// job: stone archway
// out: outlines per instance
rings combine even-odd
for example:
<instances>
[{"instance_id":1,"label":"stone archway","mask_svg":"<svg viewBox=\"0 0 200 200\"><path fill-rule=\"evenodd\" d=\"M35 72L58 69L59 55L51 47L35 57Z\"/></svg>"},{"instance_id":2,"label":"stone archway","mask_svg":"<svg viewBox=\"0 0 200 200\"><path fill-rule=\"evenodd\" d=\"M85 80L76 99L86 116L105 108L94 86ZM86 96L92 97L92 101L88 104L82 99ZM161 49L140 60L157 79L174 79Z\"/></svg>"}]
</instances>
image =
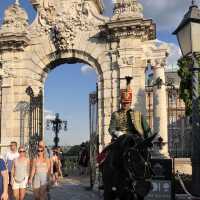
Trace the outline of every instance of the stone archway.
<instances>
[{"instance_id":1,"label":"stone archway","mask_svg":"<svg viewBox=\"0 0 200 200\"><path fill-rule=\"evenodd\" d=\"M104 109L104 78L102 68L99 62L94 58L90 55L85 52L73 49L74 50L69 49L64 51L57 54L57 52L53 52L52 54L46 56L43 61L43 65L45 62L45 67L43 71L43 86L44 88L45 81L48 76L48 73L55 68L62 64L68 64L81 63L86 64L90 66L95 69L97 77L98 98L98 110L99 110L98 114L99 118L98 127L100 138L100 144L105 145L104 137L104 129L102 129L103 125L103 121Z\"/></svg>"},{"instance_id":2,"label":"stone archway","mask_svg":"<svg viewBox=\"0 0 200 200\"><path fill-rule=\"evenodd\" d=\"M101 0L67 0L67 4L65 0L30 0L38 14L32 24L28 25L28 17L24 9L19 5L18 1L6 9L3 24L0 30L0 62L2 66L2 98L1 127L1 143L6 144L12 140L19 141L19 116L13 111L19 101L29 102L29 97L25 94L26 87L31 86L36 95L44 87L44 83L49 71L59 64L64 63L84 62L95 68L98 74L99 96L99 121L100 143L103 145L107 144L110 140L108 129L111 113L119 108L119 97L120 89L125 87L125 77L128 76L134 77L131 86L134 92L133 106L144 113L146 112L144 99L145 81L145 76L144 71L148 61L151 60L156 65L155 69L163 68L163 61L166 57L166 51L165 47L158 47L154 41L156 33L155 26L152 20L143 18L142 6L137 0L131 1L127 0L123 1L123 6L120 0L115 3L113 14L111 19L102 15L103 9L103 4ZM25 125L25 133L29 127ZM28 134L26 134L26 140L28 140Z\"/></svg>"}]
</instances>

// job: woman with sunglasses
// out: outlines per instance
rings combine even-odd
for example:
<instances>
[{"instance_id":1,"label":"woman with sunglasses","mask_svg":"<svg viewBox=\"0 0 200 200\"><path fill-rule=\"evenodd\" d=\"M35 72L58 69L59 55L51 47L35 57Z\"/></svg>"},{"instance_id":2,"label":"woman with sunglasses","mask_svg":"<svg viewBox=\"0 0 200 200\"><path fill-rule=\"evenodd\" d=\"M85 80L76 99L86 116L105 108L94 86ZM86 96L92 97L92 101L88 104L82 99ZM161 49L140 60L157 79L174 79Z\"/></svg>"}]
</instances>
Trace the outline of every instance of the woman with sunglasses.
<instances>
[{"instance_id":1,"label":"woman with sunglasses","mask_svg":"<svg viewBox=\"0 0 200 200\"><path fill-rule=\"evenodd\" d=\"M40 146L38 148L38 153L37 158L34 159L32 165L31 174L29 180L29 184L31 184L33 185L34 193L35 200L46 200L47 198L47 194L48 178L50 177L51 173L51 167L50 160L46 158L45 154L44 147Z\"/></svg>"},{"instance_id":2,"label":"woman with sunglasses","mask_svg":"<svg viewBox=\"0 0 200 200\"><path fill-rule=\"evenodd\" d=\"M19 156L19 157L13 161L12 170L12 186L15 200L24 200L26 192L26 188L27 186L29 173L30 163L29 159L26 156L26 152L24 147L22 146L18 148Z\"/></svg>"}]
</instances>

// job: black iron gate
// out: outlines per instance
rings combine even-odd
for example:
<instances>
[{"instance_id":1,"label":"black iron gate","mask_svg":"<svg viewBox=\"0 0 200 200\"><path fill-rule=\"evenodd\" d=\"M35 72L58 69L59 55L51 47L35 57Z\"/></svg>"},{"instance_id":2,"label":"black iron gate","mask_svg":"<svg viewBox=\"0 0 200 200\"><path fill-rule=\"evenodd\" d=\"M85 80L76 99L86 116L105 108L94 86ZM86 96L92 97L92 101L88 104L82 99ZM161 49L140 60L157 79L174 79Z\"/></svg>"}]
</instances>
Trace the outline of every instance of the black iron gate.
<instances>
[{"instance_id":1,"label":"black iron gate","mask_svg":"<svg viewBox=\"0 0 200 200\"><path fill-rule=\"evenodd\" d=\"M98 149L98 94L97 96L98 88L97 91L90 94L89 97L89 108L90 126L90 183L91 189L94 185L96 180L96 158L98 151L99 147Z\"/></svg>"},{"instance_id":2,"label":"black iron gate","mask_svg":"<svg viewBox=\"0 0 200 200\"><path fill-rule=\"evenodd\" d=\"M29 86L26 90L27 95L30 97L30 101L29 116L29 148L30 156L33 157L37 152L37 144L39 140L43 139L43 93L42 89L40 90L38 95L36 97L34 94L33 89Z\"/></svg>"}]
</instances>

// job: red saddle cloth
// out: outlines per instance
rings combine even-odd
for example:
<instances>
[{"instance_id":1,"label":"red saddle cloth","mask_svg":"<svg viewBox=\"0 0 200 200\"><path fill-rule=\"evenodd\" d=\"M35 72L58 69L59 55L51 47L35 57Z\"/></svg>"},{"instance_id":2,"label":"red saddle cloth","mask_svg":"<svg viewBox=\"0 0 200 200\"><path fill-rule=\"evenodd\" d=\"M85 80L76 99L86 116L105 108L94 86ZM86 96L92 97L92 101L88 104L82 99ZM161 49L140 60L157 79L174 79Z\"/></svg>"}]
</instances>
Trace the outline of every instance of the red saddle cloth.
<instances>
[{"instance_id":1,"label":"red saddle cloth","mask_svg":"<svg viewBox=\"0 0 200 200\"><path fill-rule=\"evenodd\" d=\"M105 160L108 154L108 150L107 149L103 149L103 151L97 155L96 159L98 164L100 165L103 164L103 163Z\"/></svg>"},{"instance_id":2,"label":"red saddle cloth","mask_svg":"<svg viewBox=\"0 0 200 200\"><path fill-rule=\"evenodd\" d=\"M115 142L116 141L112 141L111 143L102 150L102 152L97 155L96 160L99 165L99 166L103 164L109 153L111 147Z\"/></svg>"}]
</instances>

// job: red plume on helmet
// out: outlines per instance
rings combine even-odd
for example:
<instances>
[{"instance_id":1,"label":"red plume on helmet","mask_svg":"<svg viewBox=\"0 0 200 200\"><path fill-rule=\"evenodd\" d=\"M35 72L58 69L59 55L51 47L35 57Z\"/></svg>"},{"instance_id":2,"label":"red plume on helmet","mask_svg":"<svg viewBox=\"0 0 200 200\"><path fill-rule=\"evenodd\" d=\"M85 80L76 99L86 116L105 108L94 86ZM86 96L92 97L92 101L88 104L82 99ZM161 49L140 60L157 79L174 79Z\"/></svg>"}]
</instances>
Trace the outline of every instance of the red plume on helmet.
<instances>
[{"instance_id":1,"label":"red plume on helmet","mask_svg":"<svg viewBox=\"0 0 200 200\"><path fill-rule=\"evenodd\" d=\"M121 103L124 104L128 104L132 103L133 93L131 88L130 85L132 77L125 77L125 78L127 82L126 89L121 89L120 92Z\"/></svg>"}]
</instances>

